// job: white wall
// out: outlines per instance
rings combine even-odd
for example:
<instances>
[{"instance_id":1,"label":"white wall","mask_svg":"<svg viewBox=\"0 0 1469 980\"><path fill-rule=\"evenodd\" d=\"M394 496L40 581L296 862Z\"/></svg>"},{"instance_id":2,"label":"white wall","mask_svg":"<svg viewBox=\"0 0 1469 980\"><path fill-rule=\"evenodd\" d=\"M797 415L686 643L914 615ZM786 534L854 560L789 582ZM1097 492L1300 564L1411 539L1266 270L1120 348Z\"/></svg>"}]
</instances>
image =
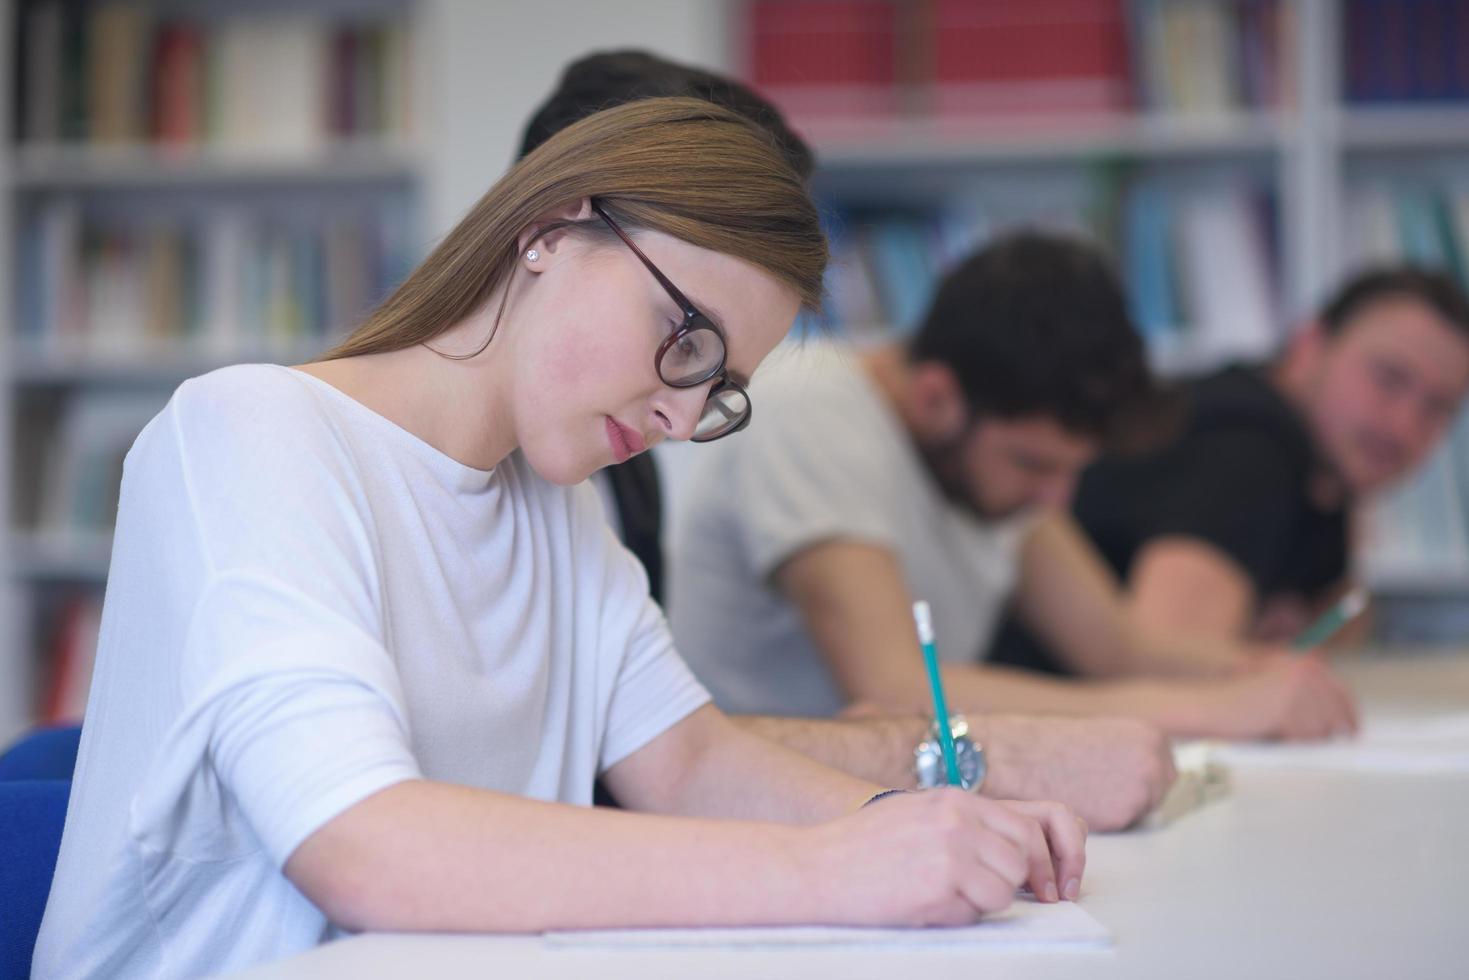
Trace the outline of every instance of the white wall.
<instances>
[{"instance_id":1,"label":"white wall","mask_svg":"<svg viewBox=\"0 0 1469 980\"><path fill-rule=\"evenodd\" d=\"M722 70L729 62L729 7L726 0L423 0L419 9L423 18L419 94L428 151L424 230L436 239L449 229L512 161L526 117L550 92L566 63L593 50L636 46L678 60Z\"/></svg>"}]
</instances>

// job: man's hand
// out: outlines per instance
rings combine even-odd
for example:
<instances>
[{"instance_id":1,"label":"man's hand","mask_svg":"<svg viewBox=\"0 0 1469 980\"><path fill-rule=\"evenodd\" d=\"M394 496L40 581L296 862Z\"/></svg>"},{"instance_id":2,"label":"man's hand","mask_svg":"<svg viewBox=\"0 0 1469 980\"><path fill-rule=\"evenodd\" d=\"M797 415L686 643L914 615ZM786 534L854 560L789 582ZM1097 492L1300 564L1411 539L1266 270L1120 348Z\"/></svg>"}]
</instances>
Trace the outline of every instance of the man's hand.
<instances>
[{"instance_id":1,"label":"man's hand","mask_svg":"<svg viewBox=\"0 0 1469 980\"><path fill-rule=\"evenodd\" d=\"M1176 777L1169 740L1156 728L1138 720L1115 718L1074 718L1055 716L993 715L971 719L971 727L984 748L989 771L982 789L986 796L1024 800L1056 800L1068 805L1096 831L1116 831L1130 826L1158 804Z\"/></svg>"},{"instance_id":2,"label":"man's hand","mask_svg":"<svg viewBox=\"0 0 1469 980\"><path fill-rule=\"evenodd\" d=\"M1199 691L1195 701L1200 713L1197 734L1224 738L1303 740L1326 738L1356 732L1358 725L1356 706L1350 692L1329 670L1320 654L1297 656L1278 654L1262 656L1253 667Z\"/></svg>"}]
</instances>

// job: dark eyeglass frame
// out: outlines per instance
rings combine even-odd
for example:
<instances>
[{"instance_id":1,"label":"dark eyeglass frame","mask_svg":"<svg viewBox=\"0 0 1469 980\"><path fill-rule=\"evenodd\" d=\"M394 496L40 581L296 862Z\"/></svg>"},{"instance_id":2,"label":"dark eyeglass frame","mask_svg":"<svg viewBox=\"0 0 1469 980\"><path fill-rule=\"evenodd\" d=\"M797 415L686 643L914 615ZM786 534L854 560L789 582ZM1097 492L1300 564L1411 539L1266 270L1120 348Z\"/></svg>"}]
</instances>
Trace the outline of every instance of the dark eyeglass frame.
<instances>
[{"instance_id":1,"label":"dark eyeglass frame","mask_svg":"<svg viewBox=\"0 0 1469 980\"><path fill-rule=\"evenodd\" d=\"M739 431L748 426L752 413L752 405L747 389L729 377L727 369L728 341L723 329L713 320L696 308L687 298L655 265L609 215L597 201L593 200L590 207L637 257L674 301L683 315L682 324L661 343L655 355L655 370L663 383L674 388L695 388L715 378L720 379L706 397L705 408L706 412L720 393L729 390L738 391L747 407L741 417L729 427L711 436L701 437L696 433L690 440L696 442L711 442ZM711 330L721 343L721 359L706 373L689 380L674 382L667 378L662 369L663 360L668 351L690 334L699 330Z\"/></svg>"}]
</instances>

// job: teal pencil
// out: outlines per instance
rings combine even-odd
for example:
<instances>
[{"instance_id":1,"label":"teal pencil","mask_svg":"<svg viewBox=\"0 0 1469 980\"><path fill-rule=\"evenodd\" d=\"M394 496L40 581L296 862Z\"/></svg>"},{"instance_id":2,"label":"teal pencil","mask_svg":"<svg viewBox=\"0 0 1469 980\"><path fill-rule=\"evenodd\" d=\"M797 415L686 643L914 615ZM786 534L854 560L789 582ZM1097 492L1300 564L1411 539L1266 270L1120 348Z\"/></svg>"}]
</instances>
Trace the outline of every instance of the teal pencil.
<instances>
[{"instance_id":1,"label":"teal pencil","mask_svg":"<svg viewBox=\"0 0 1469 980\"><path fill-rule=\"evenodd\" d=\"M926 601L914 602L913 612L930 682L941 748L944 760L948 785L962 786L955 748L949 722L949 715L944 695L935 645L930 608Z\"/></svg>"},{"instance_id":2,"label":"teal pencil","mask_svg":"<svg viewBox=\"0 0 1469 980\"><path fill-rule=\"evenodd\" d=\"M1297 636L1292 643L1292 647L1298 651L1308 650L1324 643L1366 608L1368 597L1364 588L1355 587Z\"/></svg>"}]
</instances>

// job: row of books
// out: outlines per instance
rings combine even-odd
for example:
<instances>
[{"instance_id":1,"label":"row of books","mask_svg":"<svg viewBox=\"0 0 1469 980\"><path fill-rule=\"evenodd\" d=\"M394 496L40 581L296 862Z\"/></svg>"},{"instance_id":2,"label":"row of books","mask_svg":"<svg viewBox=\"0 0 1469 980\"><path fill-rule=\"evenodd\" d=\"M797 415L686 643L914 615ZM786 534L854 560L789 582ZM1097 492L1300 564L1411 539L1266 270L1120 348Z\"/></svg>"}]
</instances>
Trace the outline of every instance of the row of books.
<instances>
[{"instance_id":1,"label":"row of books","mask_svg":"<svg viewBox=\"0 0 1469 980\"><path fill-rule=\"evenodd\" d=\"M1295 98L1292 72L1294 63L1295 7L1279 0L1134 0L1128 6L1128 40L1133 59L1135 105L1143 109L1198 114L1261 109L1293 104Z\"/></svg>"},{"instance_id":2,"label":"row of books","mask_svg":"<svg viewBox=\"0 0 1469 980\"><path fill-rule=\"evenodd\" d=\"M390 202L341 204L319 209L252 209L243 204L213 203L195 213L171 216L95 210L75 197L47 198L23 221L18 246L21 298L17 335L22 350L39 359L125 365L162 358L230 358L277 350L297 350L352 327L405 275L415 257L406 207Z\"/></svg>"},{"instance_id":3,"label":"row of books","mask_svg":"<svg viewBox=\"0 0 1469 980\"><path fill-rule=\"evenodd\" d=\"M1012 201L968 202L934 212L851 216L832 229L833 261L828 284L828 318L835 326L860 333L872 329L909 329L922 318L942 273L990 237L1018 227L1040 227L1091 238L1113 255L1129 290L1136 322L1162 363L1178 365L1266 355L1278 347L1280 315L1271 201L1249 185L1217 184L1177 190L1145 182L1125 193L1120 208L1110 209L1095 203L1040 198L1029 207Z\"/></svg>"},{"instance_id":4,"label":"row of books","mask_svg":"<svg viewBox=\"0 0 1469 980\"><path fill-rule=\"evenodd\" d=\"M44 0L23 5L18 35L20 62L20 139L33 143L156 144L166 148L213 146L258 154L308 152L327 144L348 141L405 142L411 126L409 29L404 21L335 23L306 14L236 12L216 20L165 18L138 1L89 4Z\"/></svg>"},{"instance_id":5,"label":"row of books","mask_svg":"<svg viewBox=\"0 0 1469 980\"><path fill-rule=\"evenodd\" d=\"M21 460L29 479L18 481L14 506L17 523L41 550L39 558L96 560L111 536L116 517L124 457L143 428L162 409L171 392L164 390L89 388L79 391L57 403L56 411L29 419L34 431L21 448Z\"/></svg>"},{"instance_id":6,"label":"row of books","mask_svg":"<svg viewBox=\"0 0 1469 980\"><path fill-rule=\"evenodd\" d=\"M1438 184L1419 180L1408 182L1365 182L1350 189L1344 216L1345 261L1350 268L1401 257L1425 265L1454 271L1460 282L1469 287L1469 181L1446 181Z\"/></svg>"},{"instance_id":7,"label":"row of books","mask_svg":"<svg viewBox=\"0 0 1469 980\"><path fill-rule=\"evenodd\" d=\"M1469 99L1469 5L1460 0L1347 0L1343 16L1344 59L1342 73L1344 92L1349 101L1361 103L1402 102L1428 102Z\"/></svg>"},{"instance_id":8,"label":"row of books","mask_svg":"<svg viewBox=\"0 0 1469 980\"><path fill-rule=\"evenodd\" d=\"M902 3L891 0L754 0L748 5L749 77L798 117L828 113L918 111L965 114L1032 112L1118 111L1139 108L1195 113L1274 106L1290 100L1289 69L1294 23L1291 5L1274 0L1027 0L1023 3L954 0Z\"/></svg>"}]
</instances>

